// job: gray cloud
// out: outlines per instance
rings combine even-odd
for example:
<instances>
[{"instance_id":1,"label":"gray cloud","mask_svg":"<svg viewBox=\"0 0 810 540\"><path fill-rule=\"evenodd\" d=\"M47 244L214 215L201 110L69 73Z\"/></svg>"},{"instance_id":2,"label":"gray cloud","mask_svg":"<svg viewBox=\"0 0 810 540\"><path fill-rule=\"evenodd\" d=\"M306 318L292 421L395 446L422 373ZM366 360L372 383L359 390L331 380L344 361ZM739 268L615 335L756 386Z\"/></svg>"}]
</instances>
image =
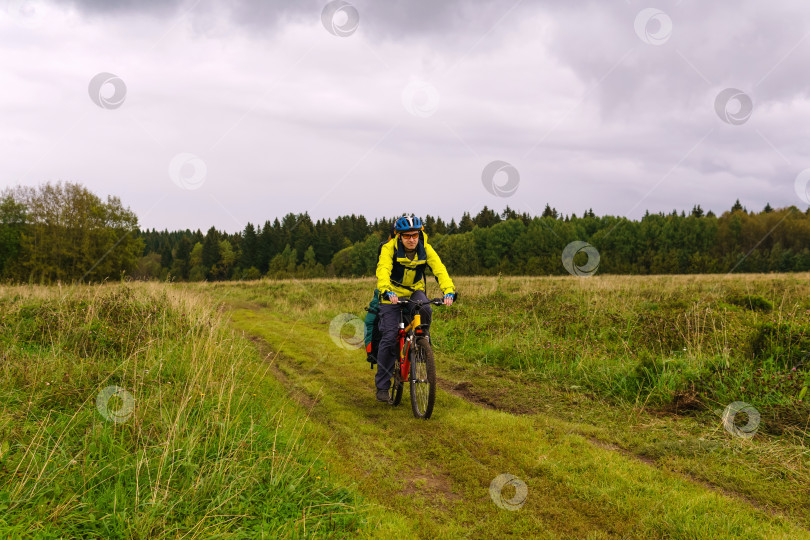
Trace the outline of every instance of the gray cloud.
<instances>
[{"instance_id":1,"label":"gray cloud","mask_svg":"<svg viewBox=\"0 0 810 540\"><path fill-rule=\"evenodd\" d=\"M289 211L309 211L315 218L355 212L381 216L380 193L405 182L418 197L414 212L457 216L485 205L541 211L547 201L563 212L642 213L696 204L722 212L738 197L750 208L796 204L792 183L810 151L804 128L810 115L802 68L810 58L810 40L802 27L810 8L796 1L768 7L750 0L733 6L668 3L662 8L672 19L672 36L662 45L645 44L635 33L634 20L647 3L486 2L356 1L361 27L348 39L330 35L319 25L323 2L243 1L227 4L212 1L70 1L79 17L45 13L43 33L7 25L0 41L13 53L0 60L0 108L5 120L0 139L10 149L0 183L71 179L131 202L146 226L206 228L212 224L232 230ZM495 158L512 163L521 173L522 183L514 199L498 199L480 188L481 169ZM209 168L205 185L193 193L179 191L166 175L169 161L181 151L201 156ZM113 112L95 107L87 97L87 82L101 70L117 74L128 84L127 102ZM755 106L751 118L740 127L723 123L713 110L716 94L730 85L750 94ZM409 115L402 103L402 91L411 81L429 81L441 97L436 113L424 118Z\"/></svg>"},{"instance_id":2,"label":"gray cloud","mask_svg":"<svg viewBox=\"0 0 810 540\"><path fill-rule=\"evenodd\" d=\"M183 6L189 4L183 0L59 0L54 3L73 6L86 15L97 15L126 16L137 14L160 17L180 11Z\"/></svg>"},{"instance_id":3,"label":"gray cloud","mask_svg":"<svg viewBox=\"0 0 810 540\"><path fill-rule=\"evenodd\" d=\"M509 10L509 6L495 0L485 0L474 2L456 0L437 2L430 0L410 0L406 2L379 2L368 0L357 0L350 2L360 12L363 30L376 37L400 38L409 35L444 35L462 33L476 33L489 28ZM82 13L126 16L135 13L144 15L163 16L167 12L204 12L216 6L223 7L231 16L233 21L259 33L282 22L297 21L319 17L322 9L328 2L324 0L236 0L224 6L214 0L60 0L78 8ZM538 2L517 2L511 6L516 8Z\"/></svg>"}]
</instances>

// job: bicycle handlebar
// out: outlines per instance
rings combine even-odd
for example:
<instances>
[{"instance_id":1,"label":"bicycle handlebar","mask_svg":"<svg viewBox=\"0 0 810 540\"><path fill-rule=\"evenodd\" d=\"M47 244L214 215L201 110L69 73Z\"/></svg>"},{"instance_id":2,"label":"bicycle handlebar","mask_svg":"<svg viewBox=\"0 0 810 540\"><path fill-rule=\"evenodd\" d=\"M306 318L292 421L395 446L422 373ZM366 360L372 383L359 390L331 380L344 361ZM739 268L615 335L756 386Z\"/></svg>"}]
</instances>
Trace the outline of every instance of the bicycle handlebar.
<instances>
[{"instance_id":1,"label":"bicycle handlebar","mask_svg":"<svg viewBox=\"0 0 810 540\"><path fill-rule=\"evenodd\" d=\"M439 305L444 305L444 301L443 298L436 298L425 301L423 300L413 300L409 298L405 299L399 299L395 304L416 304L420 306L428 304Z\"/></svg>"}]
</instances>

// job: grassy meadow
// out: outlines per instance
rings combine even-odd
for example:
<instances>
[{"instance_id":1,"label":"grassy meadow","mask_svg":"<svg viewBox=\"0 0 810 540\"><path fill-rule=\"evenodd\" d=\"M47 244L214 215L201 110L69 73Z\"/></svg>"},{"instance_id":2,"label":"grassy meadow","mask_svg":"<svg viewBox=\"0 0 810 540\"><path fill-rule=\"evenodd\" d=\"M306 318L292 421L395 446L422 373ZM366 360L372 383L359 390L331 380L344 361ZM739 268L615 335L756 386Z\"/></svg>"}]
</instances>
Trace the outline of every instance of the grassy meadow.
<instances>
[{"instance_id":1,"label":"grassy meadow","mask_svg":"<svg viewBox=\"0 0 810 540\"><path fill-rule=\"evenodd\" d=\"M458 278L459 301L451 308L434 307L433 337L440 386L433 418L426 422L413 419L406 397L397 409L373 401L373 377L362 350L340 348L329 334L330 321L344 312L362 317L375 283L371 279L325 279L188 284L130 283L75 287L0 287L0 537L171 538L381 537L480 538L510 534L545 538L618 537L810 538L810 396L805 388L810 384L810 275ZM504 472L517 476L527 488L526 502L513 512L498 505L490 483ZM720 417L732 402L748 403L760 414L751 437L734 436ZM752 425L744 411L733 420L737 426ZM517 492L509 486L500 494L507 500Z\"/></svg>"},{"instance_id":2,"label":"grassy meadow","mask_svg":"<svg viewBox=\"0 0 810 540\"><path fill-rule=\"evenodd\" d=\"M67 288L5 287L0 290L0 538L186 538L227 536L249 538L295 537L322 531L353 531L366 519L355 494L332 482L327 465L318 460L318 450L306 444L306 411L293 405L249 341L235 337L223 322L222 313L202 296L160 283ZM106 390L118 387L128 394Z\"/></svg>"}]
</instances>

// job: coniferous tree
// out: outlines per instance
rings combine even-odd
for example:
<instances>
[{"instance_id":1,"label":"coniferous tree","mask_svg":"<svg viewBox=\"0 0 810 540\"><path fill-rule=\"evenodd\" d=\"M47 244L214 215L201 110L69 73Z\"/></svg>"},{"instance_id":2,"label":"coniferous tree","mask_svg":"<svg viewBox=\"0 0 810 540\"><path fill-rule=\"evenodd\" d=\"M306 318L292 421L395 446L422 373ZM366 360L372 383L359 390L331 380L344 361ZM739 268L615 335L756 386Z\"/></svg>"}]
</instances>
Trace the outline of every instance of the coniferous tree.
<instances>
[{"instance_id":1,"label":"coniferous tree","mask_svg":"<svg viewBox=\"0 0 810 540\"><path fill-rule=\"evenodd\" d=\"M243 268L247 269L253 267L257 267L258 249L258 237L255 228L252 223L247 223L242 236L240 264Z\"/></svg>"},{"instance_id":2,"label":"coniferous tree","mask_svg":"<svg viewBox=\"0 0 810 540\"><path fill-rule=\"evenodd\" d=\"M458 232L463 233L471 231L475 225L475 224L471 218L469 212L464 212L458 226Z\"/></svg>"},{"instance_id":3,"label":"coniferous tree","mask_svg":"<svg viewBox=\"0 0 810 540\"><path fill-rule=\"evenodd\" d=\"M492 226L496 224L501 221L499 215L485 205L482 210L473 219L473 223L477 226L481 228L487 228Z\"/></svg>"},{"instance_id":4,"label":"coniferous tree","mask_svg":"<svg viewBox=\"0 0 810 540\"><path fill-rule=\"evenodd\" d=\"M425 232L427 233L429 237L435 235L435 230L436 220L428 214L423 218L423 224Z\"/></svg>"},{"instance_id":5,"label":"coniferous tree","mask_svg":"<svg viewBox=\"0 0 810 540\"><path fill-rule=\"evenodd\" d=\"M258 236L257 256L256 265L261 274L267 273L270 261L275 254L275 227L270 221L266 221ZM278 224L277 218L275 223Z\"/></svg>"},{"instance_id":6,"label":"coniferous tree","mask_svg":"<svg viewBox=\"0 0 810 540\"><path fill-rule=\"evenodd\" d=\"M298 259L297 264L301 263L304 255L308 247L312 245L313 237L313 225L308 213L297 215L295 228L290 232L291 245L295 248Z\"/></svg>"},{"instance_id":7,"label":"coniferous tree","mask_svg":"<svg viewBox=\"0 0 810 540\"><path fill-rule=\"evenodd\" d=\"M190 263L189 259L192 247L188 237L182 236L176 248L172 270L173 275L180 279L189 279Z\"/></svg>"},{"instance_id":8,"label":"coniferous tree","mask_svg":"<svg viewBox=\"0 0 810 540\"><path fill-rule=\"evenodd\" d=\"M209 269L213 267L218 262L220 258L219 234L214 227L211 227L206 234L203 244L202 253L202 265Z\"/></svg>"},{"instance_id":9,"label":"coniferous tree","mask_svg":"<svg viewBox=\"0 0 810 540\"><path fill-rule=\"evenodd\" d=\"M173 257L171 249L169 245L165 244L161 250L161 261L160 263L162 268L171 268L173 261Z\"/></svg>"},{"instance_id":10,"label":"coniferous tree","mask_svg":"<svg viewBox=\"0 0 810 540\"><path fill-rule=\"evenodd\" d=\"M544 210L542 214L542 217L550 217L554 219L558 219L558 214L557 210L553 208L547 203Z\"/></svg>"},{"instance_id":11,"label":"coniferous tree","mask_svg":"<svg viewBox=\"0 0 810 540\"><path fill-rule=\"evenodd\" d=\"M441 217L437 217L436 219L435 228L435 233L440 234L446 234L447 232L447 226L443 220L442 221Z\"/></svg>"},{"instance_id":12,"label":"coniferous tree","mask_svg":"<svg viewBox=\"0 0 810 540\"><path fill-rule=\"evenodd\" d=\"M503 220L515 219L519 219L517 212L513 210L507 205L503 212L502 212L501 216Z\"/></svg>"}]
</instances>

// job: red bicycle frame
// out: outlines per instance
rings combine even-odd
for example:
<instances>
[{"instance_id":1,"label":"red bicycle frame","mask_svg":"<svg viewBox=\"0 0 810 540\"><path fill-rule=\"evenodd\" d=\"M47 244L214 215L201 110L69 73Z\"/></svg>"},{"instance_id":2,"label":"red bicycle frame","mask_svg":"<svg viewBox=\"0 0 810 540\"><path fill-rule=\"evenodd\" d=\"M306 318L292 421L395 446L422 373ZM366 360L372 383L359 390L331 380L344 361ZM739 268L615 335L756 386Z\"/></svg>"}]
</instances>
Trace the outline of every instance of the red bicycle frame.
<instances>
[{"instance_id":1,"label":"red bicycle frame","mask_svg":"<svg viewBox=\"0 0 810 540\"><path fill-rule=\"evenodd\" d=\"M408 354L410 346L410 339L407 343L405 342L406 330L400 327L398 336L400 356L400 365L401 381L408 381L410 370L410 363Z\"/></svg>"},{"instance_id":2,"label":"red bicycle frame","mask_svg":"<svg viewBox=\"0 0 810 540\"><path fill-rule=\"evenodd\" d=\"M416 312L408 326L403 328L404 323L400 323L400 327L398 333L398 338L400 358L400 370L401 380L405 381L409 380L410 374L410 365L409 352L412 338L405 339L408 333L412 328L415 335L422 335L423 331L421 327L421 315Z\"/></svg>"}]
</instances>

